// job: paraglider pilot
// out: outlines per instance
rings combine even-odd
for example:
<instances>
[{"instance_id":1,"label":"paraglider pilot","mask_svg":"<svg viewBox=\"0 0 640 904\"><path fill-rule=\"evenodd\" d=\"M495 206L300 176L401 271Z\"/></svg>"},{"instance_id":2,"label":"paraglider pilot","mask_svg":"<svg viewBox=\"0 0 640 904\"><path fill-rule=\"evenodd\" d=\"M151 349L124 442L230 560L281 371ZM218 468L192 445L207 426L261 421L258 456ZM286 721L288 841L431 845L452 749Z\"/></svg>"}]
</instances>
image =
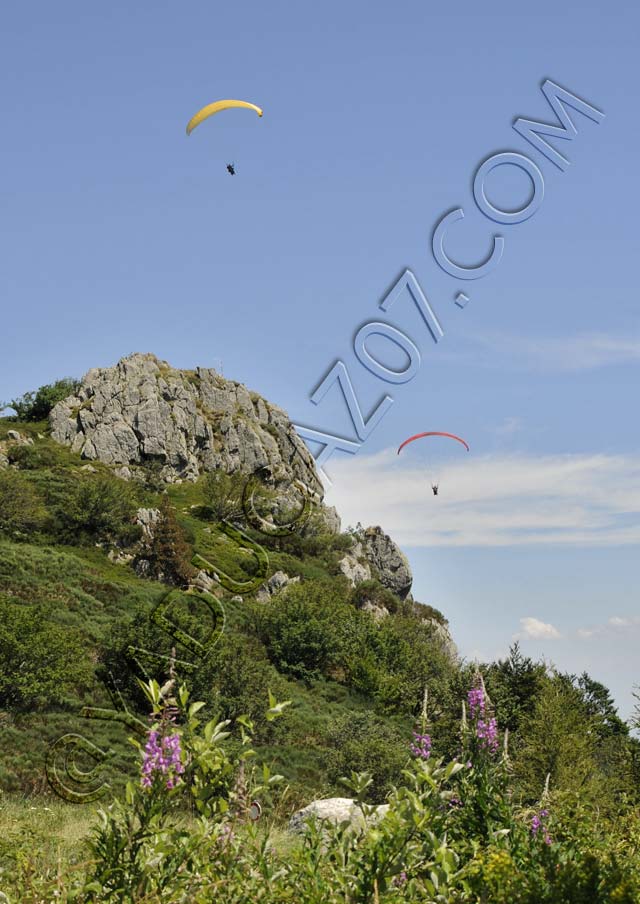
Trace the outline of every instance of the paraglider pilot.
<instances>
[{"instance_id":1,"label":"paraglider pilot","mask_svg":"<svg viewBox=\"0 0 640 904\"><path fill-rule=\"evenodd\" d=\"M436 484L432 484L432 488L434 495L438 495L438 485Z\"/></svg>"},{"instance_id":2,"label":"paraglider pilot","mask_svg":"<svg viewBox=\"0 0 640 904\"><path fill-rule=\"evenodd\" d=\"M226 168L229 174L233 176L234 174L235 176L235 169L234 164L227 164Z\"/></svg>"}]
</instances>

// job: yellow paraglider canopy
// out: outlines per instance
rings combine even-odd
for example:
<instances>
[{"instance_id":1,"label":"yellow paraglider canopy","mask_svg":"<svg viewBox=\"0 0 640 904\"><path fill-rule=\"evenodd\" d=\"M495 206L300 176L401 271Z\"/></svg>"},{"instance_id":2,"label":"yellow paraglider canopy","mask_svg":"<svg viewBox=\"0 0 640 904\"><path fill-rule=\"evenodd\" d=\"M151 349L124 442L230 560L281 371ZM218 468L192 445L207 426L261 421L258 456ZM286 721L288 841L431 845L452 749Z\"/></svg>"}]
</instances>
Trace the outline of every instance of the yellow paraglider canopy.
<instances>
[{"instance_id":1,"label":"yellow paraglider canopy","mask_svg":"<svg viewBox=\"0 0 640 904\"><path fill-rule=\"evenodd\" d=\"M223 110L234 108L245 108L254 110L261 118L264 115L262 109L255 105L248 102L237 100L220 100L204 107L194 115L187 125L186 130L188 136L198 125L211 116Z\"/></svg>"}]
</instances>

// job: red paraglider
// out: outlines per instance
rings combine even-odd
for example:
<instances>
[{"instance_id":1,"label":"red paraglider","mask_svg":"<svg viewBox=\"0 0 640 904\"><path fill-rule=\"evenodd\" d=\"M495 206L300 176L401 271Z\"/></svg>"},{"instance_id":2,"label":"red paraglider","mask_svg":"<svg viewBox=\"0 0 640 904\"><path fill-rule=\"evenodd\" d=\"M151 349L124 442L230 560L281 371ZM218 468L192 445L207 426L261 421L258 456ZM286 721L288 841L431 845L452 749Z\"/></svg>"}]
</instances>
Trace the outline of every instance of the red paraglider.
<instances>
[{"instance_id":1,"label":"red paraglider","mask_svg":"<svg viewBox=\"0 0 640 904\"><path fill-rule=\"evenodd\" d=\"M399 454L403 448L412 442L418 439L430 436L440 436L452 439L460 443L465 447L467 451L470 451L469 446L464 439L456 435L446 432L430 431L416 434L405 440L399 447L396 454ZM434 495L438 495L438 483L431 483L431 485Z\"/></svg>"},{"instance_id":2,"label":"red paraglider","mask_svg":"<svg viewBox=\"0 0 640 904\"><path fill-rule=\"evenodd\" d=\"M464 439L453 434L444 432L423 432L410 437L401 444L397 451L397 455L407 445L413 441L426 436L442 436L454 439L463 444L468 451L470 451L468 444Z\"/></svg>"}]
</instances>

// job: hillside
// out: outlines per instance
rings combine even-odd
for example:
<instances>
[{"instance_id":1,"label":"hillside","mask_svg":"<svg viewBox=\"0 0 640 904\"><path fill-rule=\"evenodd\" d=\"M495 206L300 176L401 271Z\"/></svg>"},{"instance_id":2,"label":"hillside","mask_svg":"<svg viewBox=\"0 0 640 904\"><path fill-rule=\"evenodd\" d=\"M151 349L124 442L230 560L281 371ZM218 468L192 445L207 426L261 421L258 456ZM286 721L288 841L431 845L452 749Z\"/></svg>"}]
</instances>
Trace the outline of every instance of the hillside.
<instances>
[{"instance_id":1,"label":"hillside","mask_svg":"<svg viewBox=\"0 0 640 904\"><path fill-rule=\"evenodd\" d=\"M635 904L640 887L637 847L640 794L640 744L619 716L607 688L588 675L569 675L525 657L516 645L505 660L473 667L459 658L443 613L412 598L410 563L381 526L341 528L339 513L324 506L312 458L295 435L285 412L243 387L207 370L178 371L151 355L131 355L112 368L90 371L82 381L66 379L12 401L18 416L0 418L0 884L14 901L60 900L79 881L82 901L123 900L180 901L324 900L485 902ZM388 808L380 828L354 837L336 828L329 857L319 833L295 842L285 830L290 816L316 798L343 797L348 775L351 795ZM156 681L154 713L180 732L190 775L185 783L145 786L131 738L152 745L148 710ZM258 771L251 780L268 817L255 835L247 824L244 747L251 737ZM196 714L165 700L167 677L177 678L204 707ZM108 807L83 874L81 840L90 827L93 802ZM287 789L274 796L269 782L279 772ZM232 735L216 734L215 721L229 719ZM178 874L190 850L194 860L178 882ZM199 739L195 733L198 720L208 723ZM345 883L358 890L345 899Z\"/></svg>"},{"instance_id":2,"label":"hillside","mask_svg":"<svg viewBox=\"0 0 640 904\"><path fill-rule=\"evenodd\" d=\"M319 503L314 465L282 411L244 388L205 370L184 374L150 356L134 355L110 369L90 372L73 395L55 405L47 422L0 420L0 598L5 613L0 701L3 727L0 745L2 787L14 791L46 791L45 759L52 742L66 733L78 733L110 755L100 777L118 788L133 762L122 721L82 716L85 709L110 711L117 692L133 714L144 710L136 677L164 677L173 640L148 617L171 587L189 590L171 616L196 636L207 632L199 591L210 592L225 612L224 634L194 678L196 691L225 717L244 711L259 719L269 688L295 703L282 726L259 725L259 750L297 787L299 799L338 789L345 723L355 725L353 746L381 742L379 794L401 767L397 756L385 760L384 748L409 731L426 681L442 697L457 674L457 659L441 613L412 601L409 562L379 527L340 533L338 514ZM281 521L290 485L302 475L313 488L313 510L305 524L283 536L268 536L248 523L239 498L247 476L258 468L266 522ZM263 560L233 540L221 522L223 515L263 550ZM228 588L190 563L197 554L213 564ZM155 656L127 653L129 645L152 651ZM444 726L441 744L448 745L452 728ZM293 465L285 452L295 444Z\"/></svg>"}]
</instances>

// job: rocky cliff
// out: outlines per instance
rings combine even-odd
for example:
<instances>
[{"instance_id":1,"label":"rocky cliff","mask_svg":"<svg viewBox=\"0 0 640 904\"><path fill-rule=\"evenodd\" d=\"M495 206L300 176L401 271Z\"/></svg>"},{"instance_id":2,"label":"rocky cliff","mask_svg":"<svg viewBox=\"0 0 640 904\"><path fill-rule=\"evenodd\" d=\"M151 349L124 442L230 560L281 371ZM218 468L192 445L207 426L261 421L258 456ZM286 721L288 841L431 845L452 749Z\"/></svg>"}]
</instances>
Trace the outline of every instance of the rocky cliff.
<instances>
[{"instance_id":1,"label":"rocky cliff","mask_svg":"<svg viewBox=\"0 0 640 904\"><path fill-rule=\"evenodd\" d=\"M86 374L77 393L56 405L50 415L51 436L88 458L123 467L122 476L128 477L138 467L157 462L162 477L168 482L196 479L201 472L222 469L229 473L240 472L250 474L261 468L273 479L301 479L313 492L323 493L312 457L283 410L241 384L224 378L213 369L178 370L151 354L136 353L120 360L114 367L93 369Z\"/></svg>"},{"instance_id":2,"label":"rocky cliff","mask_svg":"<svg viewBox=\"0 0 640 904\"><path fill-rule=\"evenodd\" d=\"M76 393L55 405L50 415L51 435L56 441L69 446L85 458L117 466L116 473L125 478L135 477L151 464L157 466L160 477L169 483L196 479L203 472L218 470L250 474L259 470L276 485L287 488L298 478L321 499L324 491L312 457L303 441L299 438L285 411L237 382L225 379L213 369L178 370L151 354L136 353L120 360L114 367L89 370ZM346 557L343 572L352 578L350 569L355 569L357 581L371 577L371 565L384 585L404 600L412 585L410 565L401 550L378 526L364 529L351 557ZM326 527L333 532L340 532L340 519L335 509L321 506Z\"/></svg>"}]
</instances>

